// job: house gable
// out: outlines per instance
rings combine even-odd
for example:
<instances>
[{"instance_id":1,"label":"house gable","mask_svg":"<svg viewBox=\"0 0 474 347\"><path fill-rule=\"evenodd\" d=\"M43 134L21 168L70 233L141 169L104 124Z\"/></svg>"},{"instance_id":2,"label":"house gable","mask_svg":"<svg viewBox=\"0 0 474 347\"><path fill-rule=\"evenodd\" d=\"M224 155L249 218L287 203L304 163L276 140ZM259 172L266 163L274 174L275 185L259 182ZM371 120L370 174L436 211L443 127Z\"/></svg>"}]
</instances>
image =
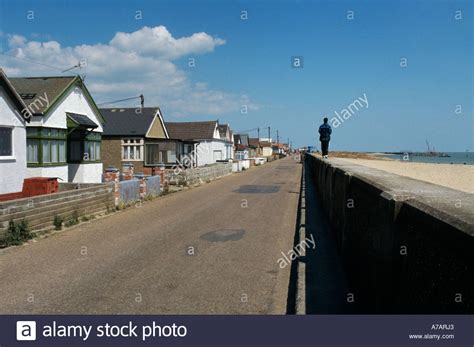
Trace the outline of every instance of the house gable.
<instances>
[{"instance_id":1,"label":"house gable","mask_svg":"<svg viewBox=\"0 0 474 347\"><path fill-rule=\"evenodd\" d=\"M50 116L51 113L58 109L60 104L73 92L77 94L79 89L81 90L80 94L84 100L80 101L87 103L94 116L101 125L105 122L93 99L82 80L79 76L60 76L58 77L37 77L15 78L11 79L12 84L16 90L24 100L29 100L28 108L34 115L35 125L42 125L43 121L42 118Z\"/></svg>"},{"instance_id":2,"label":"house gable","mask_svg":"<svg viewBox=\"0 0 474 347\"><path fill-rule=\"evenodd\" d=\"M17 93L4 73L2 69L0 69L0 86L2 101L5 103L1 105L2 114L5 113L5 114L9 113L2 110L10 109L15 116L8 120L1 119L0 124L5 123L4 125L14 125L13 123L24 125L25 123L30 121L31 115L27 112L27 108L21 98Z\"/></svg>"},{"instance_id":3,"label":"house gable","mask_svg":"<svg viewBox=\"0 0 474 347\"><path fill-rule=\"evenodd\" d=\"M162 111L158 108L154 118L146 134L147 139L148 138L169 139L169 135L166 128L161 112Z\"/></svg>"},{"instance_id":4,"label":"house gable","mask_svg":"<svg viewBox=\"0 0 474 347\"><path fill-rule=\"evenodd\" d=\"M73 113L86 116L99 126L93 131L102 133L103 129L104 120L99 110L95 107L95 103L91 103L84 88L79 85L72 84L71 86L67 88L67 92L61 94L61 97L55 100L54 105L50 105L45 112L45 115L41 118L35 117L35 120L41 121L41 126L67 129L67 114Z\"/></svg>"}]
</instances>

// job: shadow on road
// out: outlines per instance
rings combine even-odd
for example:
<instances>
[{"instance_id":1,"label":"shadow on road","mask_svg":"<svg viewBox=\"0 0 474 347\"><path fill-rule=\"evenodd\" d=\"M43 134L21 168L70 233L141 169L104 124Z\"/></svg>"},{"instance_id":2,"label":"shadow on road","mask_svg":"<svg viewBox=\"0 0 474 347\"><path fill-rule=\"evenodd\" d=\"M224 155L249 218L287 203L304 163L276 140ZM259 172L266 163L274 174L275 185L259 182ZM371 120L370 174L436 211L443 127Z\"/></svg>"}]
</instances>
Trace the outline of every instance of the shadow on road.
<instances>
[{"instance_id":1,"label":"shadow on road","mask_svg":"<svg viewBox=\"0 0 474 347\"><path fill-rule=\"evenodd\" d=\"M354 304L351 300L351 293L347 286L346 276L343 269L341 260L337 250L335 240L328 222L318 201L316 193L316 188L308 170L304 169L303 173L301 198L298 214L294 244L295 246L303 239L315 241L315 247L306 247L305 255L295 259L292 263L287 310L288 314L298 313L296 307L303 307L306 314L336 314L355 313ZM304 267L303 276L302 271L297 269L302 266ZM296 292L304 290L304 295ZM303 298L304 302L298 303Z\"/></svg>"}]
</instances>

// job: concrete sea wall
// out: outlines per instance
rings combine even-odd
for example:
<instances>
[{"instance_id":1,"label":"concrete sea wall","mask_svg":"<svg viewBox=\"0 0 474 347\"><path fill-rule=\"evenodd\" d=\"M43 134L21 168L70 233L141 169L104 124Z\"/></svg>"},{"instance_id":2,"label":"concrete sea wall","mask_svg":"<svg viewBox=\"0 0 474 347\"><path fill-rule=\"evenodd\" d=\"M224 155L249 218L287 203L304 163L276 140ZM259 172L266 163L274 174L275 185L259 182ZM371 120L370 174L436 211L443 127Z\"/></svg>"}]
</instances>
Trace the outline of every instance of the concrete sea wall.
<instances>
[{"instance_id":1,"label":"concrete sea wall","mask_svg":"<svg viewBox=\"0 0 474 347\"><path fill-rule=\"evenodd\" d=\"M474 313L474 300L473 296L474 278L474 195L350 163L338 159L323 160L311 155L305 155L305 167L310 172L316 186L318 197L331 226L358 311L365 313Z\"/></svg>"}]
</instances>

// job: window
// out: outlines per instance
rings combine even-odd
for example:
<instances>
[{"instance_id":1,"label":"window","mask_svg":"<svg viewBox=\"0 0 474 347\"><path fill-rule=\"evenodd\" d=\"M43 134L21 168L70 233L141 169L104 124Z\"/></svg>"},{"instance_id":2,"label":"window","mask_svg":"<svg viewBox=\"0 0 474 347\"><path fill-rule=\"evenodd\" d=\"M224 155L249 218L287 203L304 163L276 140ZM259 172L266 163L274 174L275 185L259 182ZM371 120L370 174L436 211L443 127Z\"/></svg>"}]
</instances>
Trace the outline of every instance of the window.
<instances>
[{"instance_id":1,"label":"window","mask_svg":"<svg viewBox=\"0 0 474 347\"><path fill-rule=\"evenodd\" d=\"M167 161L165 162L170 163L176 163L176 151L170 150L168 150L167 153Z\"/></svg>"},{"instance_id":2,"label":"window","mask_svg":"<svg viewBox=\"0 0 474 347\"><path fill-rule=\"evenodd\" d=\"M38 150L39 140L33 139L27 139L27 162L30 163L38 163Z\"/></svg>"},{"instance_id":3,"label":"window","mask_svg":"<svg viewBox=\"0 0 474 347\"><path fill-rule=\"evenodd\" d=\"M85 149L84 160L87 161L96 161L100 160L101 156L100 155L100 142L92 141L85 141Z\"/></svg>"},{"instance_id":4,"label":"window","mask_svg":"<svg viewBox=\"0 0 474 347\"><path fill-rule=\"evenodd\" d=\"M30 165L57 165L66 163L66 135L67 137L66 129L59 129L35 127L27 127L27 163Z\"/></svg>"},{"instance_id":5,"label":"window","mask_svg":"<svg viewBox=\"0 0 474 347\"><path fill-rule=\"evenodd\" d=\"M42 140L42 158L43 163L49 163L51 162L50 157L50 141L46 140Z\"/></svg>"},{"instance_id":6,"label":"window","mask_svg":"<svg viewBox=\"0 0 474 347\"><path fill-rule=\"evenodd\" d=\"M13 152L12 135L13 128L5 127L0 127L0 157L6 157L13 156Z\"/></svg>"},{"instance_id":7,"label":"window","mask_svg":"<svg viewBox=\"0 0 474 347\"><path fill-rule=\"evenodd\" d=\"M52 140L51 142L50 140L51 159L51 162L54 163L58 163L58 143L56 140Z\"/></svg>"},{"instance_id":8,"label":"window","mask_svg":"<svg viewBox=\"0 0 474 347\"><path fill-rule=\"evenodd\" d=\"M176 164L178 160L178 153L177 149L179 146L174 142L164 142L162 143L147 143L145 146L145 165L171 164Z\"/></svg>"},{"instance_id":9,"label":"window","mask_svg":"<svg viewBox=\"0 0 474 347\"><path fill-rule=\"evenodd\" d=\"M214 150L213 155L214 161L221 160L222 160L222 151L218 150Z\"/></svg>"},{"instance_id":10,"label":"window","mask_svg":"<svg viewBox=\"0 0 474 347\"><path fill-rule=\"evenodd\" d=\"M144 156L143 155L144 140L140 138L133 139L129 138L131 139L122 139L122 160L131 161L142 161Z\"/></svg>"},{"instance_id":11,"label":"window","mask_svg":"<svg viewBox=\"0 0 474 347\"><path fill-rule=\"evenodd\" d=\"M66 141L58 141L59 151L59 162L66 162Z\"/></svg>"},{"instance_id":12,"label":"window","mask_svg":"<svg viewBox=\"0 0 474 347\"><path fill-rule=\"evenodd\" d=\"M145 164L148 165L156 165L162 163L163 163L162 158L162 154L159 150L159 145L157 144L147 144L146 147L146 157Z\"/></svg>"}]
</instances>

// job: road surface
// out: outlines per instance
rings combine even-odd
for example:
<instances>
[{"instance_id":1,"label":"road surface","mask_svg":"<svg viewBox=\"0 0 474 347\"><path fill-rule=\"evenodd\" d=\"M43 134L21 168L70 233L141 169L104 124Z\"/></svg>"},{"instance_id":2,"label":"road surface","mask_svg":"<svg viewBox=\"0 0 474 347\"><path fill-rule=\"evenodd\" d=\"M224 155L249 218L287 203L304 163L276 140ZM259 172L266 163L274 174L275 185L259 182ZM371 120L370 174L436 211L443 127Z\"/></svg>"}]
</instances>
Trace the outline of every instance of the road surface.
<instances>
[{"instance_id":1,"label":"road surface","mask_svg":"<svg viewBox=\"0 0 474 347\"><path fill-rule=\"evenodd\" d=\"M301 175L301 164L289 157L191 189L166 196L103 218L91 221L24 245L0 250L0 313L78 314L256 314L285 313L290 272L290 266L281 269L277 260L292 249L294 236Z\"/></svg>"}]
</instances>

